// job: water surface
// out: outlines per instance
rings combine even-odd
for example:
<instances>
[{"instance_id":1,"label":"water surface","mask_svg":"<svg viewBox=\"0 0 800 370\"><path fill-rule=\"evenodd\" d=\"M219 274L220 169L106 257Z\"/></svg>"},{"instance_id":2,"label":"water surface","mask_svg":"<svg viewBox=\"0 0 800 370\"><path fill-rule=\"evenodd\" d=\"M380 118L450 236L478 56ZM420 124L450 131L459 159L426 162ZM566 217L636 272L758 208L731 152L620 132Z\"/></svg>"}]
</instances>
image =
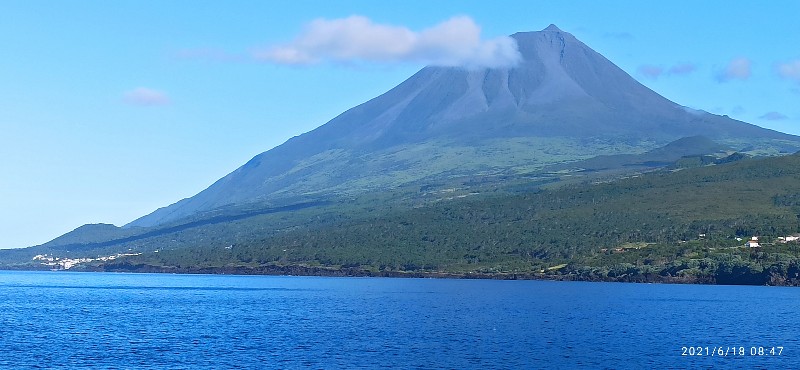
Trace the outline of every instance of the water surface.
<instances>
[{"instance_id":1,"label":"water surface","mask_svg":"<svg viewBox=\"0 0 800 370\"><path fill-rule=\"evenodd\" d=\"M0 368L78 368L93 366L100 368L376 368L473 369L588 368L627 368L746 367L789 368L799 363L800 307L797 288L526 281L189 275L45 272L0 272ZM682 347L709 347L744 347L745 356L683 356ZM781 356L750 356L752 348L783 347Z\"/></svg>"}]
</instances>

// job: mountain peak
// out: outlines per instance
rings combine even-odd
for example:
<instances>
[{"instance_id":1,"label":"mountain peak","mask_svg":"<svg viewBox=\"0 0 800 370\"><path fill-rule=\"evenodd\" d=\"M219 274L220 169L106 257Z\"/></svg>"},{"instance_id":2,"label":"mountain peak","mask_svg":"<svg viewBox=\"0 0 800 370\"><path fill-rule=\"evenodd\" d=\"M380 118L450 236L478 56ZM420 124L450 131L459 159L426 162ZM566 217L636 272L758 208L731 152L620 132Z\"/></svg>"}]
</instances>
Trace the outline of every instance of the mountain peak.
<instances>
[{"instance_id":1,"label":"mountain peak","mask_svg":"<svg viewBox=\"0 0 800 370\"><path fill-rule=\"evenodd\" d=\"M561 30L555 24L551 24L542 31L553 31L560 32Z\"/></svg>"},{"instance_id":2,"label":"mountain peak","mask_svg":"<svg viewBox=\"0 0 800 370\"><path fill-rule=\"evenodd\" d=\"M554 155L543 149L566 144L565 153L582 146L580 157L619 153L617 147L636 147L639 152L689 136L701 135L720 142L752 139L789 141L791 148L800 147L800 139L723 117L692 113L644 86L614 64L570 34L552 24L541 31L513 33L522 61L512 68L469 69L439 66L426 67L387 92L341 114L324 125L257 156L201 193L132 222L129 226L150 226L174 221L218 208L237 206L255 202L280 203L321 199L336 194L354 194L358 192L435 181L455 182L459 179L485 175L523 173L557 162L579 159L576 155Z\"/></svg>"}]
</instances>

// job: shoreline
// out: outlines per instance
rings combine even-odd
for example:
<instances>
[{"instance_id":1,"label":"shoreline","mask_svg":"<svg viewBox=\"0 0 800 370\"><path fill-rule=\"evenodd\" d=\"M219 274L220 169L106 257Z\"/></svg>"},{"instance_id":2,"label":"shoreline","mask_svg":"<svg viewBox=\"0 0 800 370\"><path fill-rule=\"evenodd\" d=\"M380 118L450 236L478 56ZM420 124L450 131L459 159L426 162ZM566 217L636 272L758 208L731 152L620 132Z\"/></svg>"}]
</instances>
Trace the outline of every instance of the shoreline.
<instances>
[{"instance_id":1,"label":"shoreline","mask_svg":"<svg viewBox=\"0 0 800 370\"><path fill-rule=\"evenodd\" d=\"M333 268L317 266L287 265L288 266L270 265L255 267L232 266L222 267L198 267L156 266L141 264L120 263L108 265L92 266L55 271L70 272L110 272L143 273L186 274L261 276L301 276L411 278L464 279L503 280L579 281L588 282L650 283L661 284L687 284L753 286L800 286L800 281L773 278L763 284L755 284L751 282L733 283L718 283L714 277L677 277L652 274L614 277L592 277L564 274L520 273L458 273L439 271L373 271L350 267L346 268ZM0 270L21 271L48 271L51 269L42 269L5 266L0 266Z\"/></svg>"}]
</instances>

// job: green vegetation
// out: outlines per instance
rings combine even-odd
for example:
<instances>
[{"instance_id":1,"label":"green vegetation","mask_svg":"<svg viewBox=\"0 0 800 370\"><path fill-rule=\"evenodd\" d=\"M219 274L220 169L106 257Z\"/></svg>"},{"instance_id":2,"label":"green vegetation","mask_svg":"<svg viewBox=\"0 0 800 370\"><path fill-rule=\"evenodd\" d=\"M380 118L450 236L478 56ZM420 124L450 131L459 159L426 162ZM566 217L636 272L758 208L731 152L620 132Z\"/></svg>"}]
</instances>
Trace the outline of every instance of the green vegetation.
<instances>
[{"instance_id":1,"label":"green vegetation","mask_svg":"<svg viewBox=\"0 0 800 370\"><path fill-rule=\"evenodd\" d=\"M78 267L89 269L155 271L257 272L266 268L302 267L306 273L345 271L377 275L411 273L492 276L508 278L544 278L598 280L692 282L732 284L766 284L797 285L800 281L800 246L796 242L778 243L776 238L800 232L800 154L781 157L722 161L718 164L678 170L663 170L609 182L572 184L546 190L524 186L530 179L513 178L503 182L449 188L444 186L407 188L391 193L375 193L357 198L310 204L300 207L236 210L240 215L218 215L187 224L140 230L137 238L129 228L117 239L59 246L52 243L28 250L0 253L0 262L19 267L29 265L32 254L48 254L69 257L110 255L114 253L139 252L143 254L104 262L87 263ZM762 248L744 248L744 242L752 236L760 236ZM70 240L85 240L72 236Z\"/></svg>"}]
</instances>

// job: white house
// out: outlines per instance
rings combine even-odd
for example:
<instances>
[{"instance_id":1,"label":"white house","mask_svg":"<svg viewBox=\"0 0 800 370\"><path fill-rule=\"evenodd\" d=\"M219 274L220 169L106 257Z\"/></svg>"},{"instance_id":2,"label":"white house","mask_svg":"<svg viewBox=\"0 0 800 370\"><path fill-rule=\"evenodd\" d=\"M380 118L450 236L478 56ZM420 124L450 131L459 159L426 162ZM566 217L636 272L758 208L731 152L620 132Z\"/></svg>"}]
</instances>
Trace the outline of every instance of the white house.
<instances>
[{"instance_id":1,"label":"white house","mask_svg":"<svg viewBox=\"0 0 800 370\"><path fill-rule=\"evenodd\" d=\"M757 236L753 236L745 245L746 247L753 248L759 248L760 246L758 242L758 238Z\"/></svg>"}]
</instances>

